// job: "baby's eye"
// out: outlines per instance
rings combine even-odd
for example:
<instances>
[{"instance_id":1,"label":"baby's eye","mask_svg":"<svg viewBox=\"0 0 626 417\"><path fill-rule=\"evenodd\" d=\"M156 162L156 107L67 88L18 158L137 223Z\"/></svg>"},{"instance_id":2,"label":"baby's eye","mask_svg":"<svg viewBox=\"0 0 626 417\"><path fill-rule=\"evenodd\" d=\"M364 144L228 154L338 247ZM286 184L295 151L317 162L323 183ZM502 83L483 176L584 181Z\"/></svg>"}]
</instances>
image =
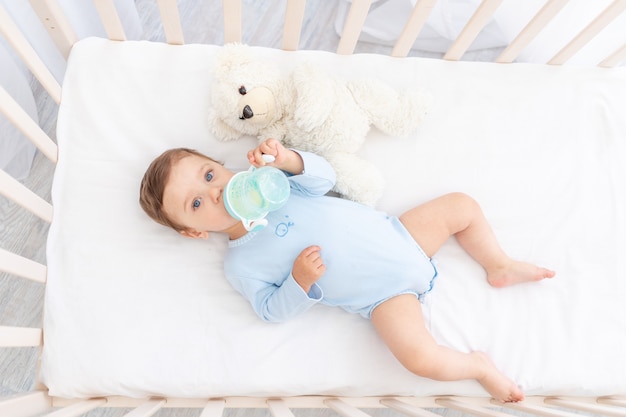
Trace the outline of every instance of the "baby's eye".
<instances>
[{"instance_id":1,"label":"baby's eye","mask_svg":"<svg viewBox=\"0 0 626 417\"><path fill-rule=\"evenodd\" d=\"M193 208L195 209L199 208L201 204L201 200L199 199L194 199L192 203Z\"/></svg>"},{"instance_id":2,"label":"baby's eye","mask_svg":"<svg viewBox=\"0 0 626 417\"><path fill-rule=\"evenodd\" d=\"M247 91L244 85L240 86L238 90L241 95L245 95L247 92Z\"/></svg>"},{"instance_id":3,"label":"baby's eye","mask_svg":"<svg viewBox=\"0 0 626 417\"><path fill-rule=\"evenodd\" d=\"M205 175L205 178L207 182L210 182L213 178L214 175L212 171L208 171Z\"/></svg>"}]
</instances>

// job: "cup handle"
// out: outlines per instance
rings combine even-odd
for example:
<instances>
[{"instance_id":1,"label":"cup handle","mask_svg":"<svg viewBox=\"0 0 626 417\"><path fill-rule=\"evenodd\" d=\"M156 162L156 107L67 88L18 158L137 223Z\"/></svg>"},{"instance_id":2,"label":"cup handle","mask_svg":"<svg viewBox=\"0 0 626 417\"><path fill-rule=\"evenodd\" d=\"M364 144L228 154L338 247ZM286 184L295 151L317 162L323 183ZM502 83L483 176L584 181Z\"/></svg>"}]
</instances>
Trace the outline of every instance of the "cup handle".
<instances>
[{"instance_id":1,"label":"cup handle","mask_svg":"<svg viewBox=\"0 0 626 417\"><path fill-rule=\"evenodd\" d=\"M267 226L268 222L266 219L250 220L244 219L246 220L242 220L242 222L246 230L249 231L257 232Z\"/></svg>"}]
</instances>

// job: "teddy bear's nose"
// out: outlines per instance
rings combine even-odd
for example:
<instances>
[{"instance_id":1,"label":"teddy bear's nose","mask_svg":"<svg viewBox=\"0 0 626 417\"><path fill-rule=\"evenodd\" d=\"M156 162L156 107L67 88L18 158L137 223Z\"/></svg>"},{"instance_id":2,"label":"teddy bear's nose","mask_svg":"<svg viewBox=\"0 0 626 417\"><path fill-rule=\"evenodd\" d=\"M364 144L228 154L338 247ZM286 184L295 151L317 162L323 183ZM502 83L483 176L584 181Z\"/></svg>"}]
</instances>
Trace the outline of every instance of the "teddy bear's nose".
<instances>
[{"instance_id":1,"label":"teddy bear's nose","mask_svg":"<svg viewBox=\"0 0 626 417\"><path fill-rule=\"evenodd\" d=\"M249 105L246 105L243 109L243 117L239 118L242 119L248 119L252 117L253 117L254 114L252 110Z\"/></svg>"}]
</instances>

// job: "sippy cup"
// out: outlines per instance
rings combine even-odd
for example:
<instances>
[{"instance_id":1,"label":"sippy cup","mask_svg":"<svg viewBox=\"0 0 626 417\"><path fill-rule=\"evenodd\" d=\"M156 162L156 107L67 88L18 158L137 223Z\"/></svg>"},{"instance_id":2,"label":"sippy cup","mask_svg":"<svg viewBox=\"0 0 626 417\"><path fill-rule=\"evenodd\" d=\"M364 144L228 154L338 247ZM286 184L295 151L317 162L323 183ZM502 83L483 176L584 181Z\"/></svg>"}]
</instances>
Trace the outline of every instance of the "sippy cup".
<instances>
[{"instance_id":1,"label":"sippy cup","mask_svg":"<svg viewBox=\"0 0 626 417\"><path fill-rule=\"evenodd\" d=\"M281 207L286 203L290 194L290 188L289 183L284 173L275 167L264 166L259 168L251 167L248 171L240 172L234 175L227 184L224 190L224 204L229 214L236 219L241 220L248 231L257 231L268 225L265 217L268 213ZM264 161L273 162L273 157L264 155Z\"/></svg>"}]
</instances>

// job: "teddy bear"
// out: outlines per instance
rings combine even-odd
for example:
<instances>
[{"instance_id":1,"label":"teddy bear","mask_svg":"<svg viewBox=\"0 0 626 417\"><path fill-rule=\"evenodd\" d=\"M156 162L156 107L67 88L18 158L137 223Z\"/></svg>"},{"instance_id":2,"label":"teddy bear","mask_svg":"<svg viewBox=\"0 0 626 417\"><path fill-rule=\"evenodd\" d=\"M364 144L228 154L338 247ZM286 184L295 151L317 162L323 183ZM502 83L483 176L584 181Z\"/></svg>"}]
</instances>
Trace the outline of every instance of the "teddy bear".
<instances>
[{"instance_id":1,"label":"teddy bear","mask_svg":"<svg viewBox=\"0 0 626 417\"><path fill-rule=\"evenodd\" d=\"M427 112L431 101L429 94L415 90L397 91L376 78L357 78L345 80L310 63L303 63L287 69L261 59L255 59L248 44L225 44L216 57L210 94L209 126L212 132L220 141L234 140L248 134L262 140L274 137L287 147L316 153L326 158L336 172L336 183L333 191L345 198L367 205L374 206L383 193L384 177L374 164L357 155L372 125L389 136L404 136L417 129Z\"/></svg>"}]
</instances>

